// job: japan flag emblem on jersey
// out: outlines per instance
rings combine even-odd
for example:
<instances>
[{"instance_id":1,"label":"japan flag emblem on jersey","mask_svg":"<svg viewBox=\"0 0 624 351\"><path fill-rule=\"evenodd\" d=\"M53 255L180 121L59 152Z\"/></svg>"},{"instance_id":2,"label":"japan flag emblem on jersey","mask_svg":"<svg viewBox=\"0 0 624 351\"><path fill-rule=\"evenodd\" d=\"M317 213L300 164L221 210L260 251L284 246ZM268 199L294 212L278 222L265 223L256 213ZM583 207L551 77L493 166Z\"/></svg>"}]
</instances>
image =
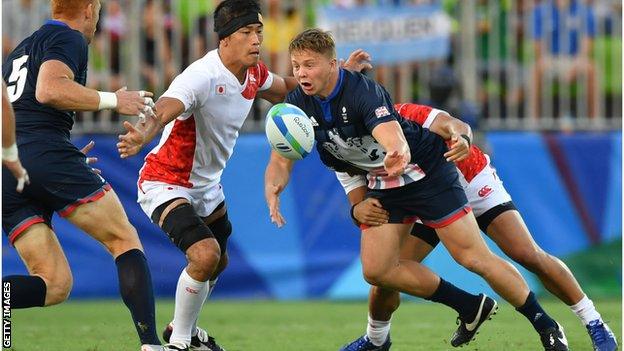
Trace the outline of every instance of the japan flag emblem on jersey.
<instances>
[{"instance_id":1,"label":"japan flag emblem on jersey","mask_svg":"<svg viewBox=\"0 0 624 351\"><path fill-rule=\"evenodd\" d=\"M216 94L219 95L225 95L226 89L226 88L225 84L220 84L216 86Z\"/></svg>"}]
</instances>

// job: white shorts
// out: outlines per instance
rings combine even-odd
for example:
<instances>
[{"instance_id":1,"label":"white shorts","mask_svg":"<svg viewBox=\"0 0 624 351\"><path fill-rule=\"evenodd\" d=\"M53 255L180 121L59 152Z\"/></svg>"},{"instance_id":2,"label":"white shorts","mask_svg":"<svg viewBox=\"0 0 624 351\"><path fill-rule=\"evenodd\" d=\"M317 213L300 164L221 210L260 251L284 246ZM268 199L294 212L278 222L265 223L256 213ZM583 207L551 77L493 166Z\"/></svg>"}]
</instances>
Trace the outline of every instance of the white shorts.
<instances>
[{"instance_id":1,"label":"white shorts","mask_svg":"<svg viewBox=\"0 0 624 351\"><path fill-rule=\"evenodd\" d=\"M150 219L154 210L159 206L168 201L177 198L182 198L186 199L190 202L199 217L206 217L210 215L219 204L225 200L221 184L218 184L209 188L189 188L177 185L171 185L163 182L153 181L143 181L138 188L138 197L137 201Z\"/></svg>"},{"instance_id":2,"label":"white shorts","mask_svg":"<svg viewBox=\"0 0 624 351\"><path fill-rule=\"evenodd\" d=\"M496 174L496 170L488 163L485 168L472 179L472 181L465 186L465 181L461 175L462 184L470 205L474 213L475 217L479 217L487 211L501 204L512 201L511 197L504 187L502 182Z\"/></svg>"}]
</instances>

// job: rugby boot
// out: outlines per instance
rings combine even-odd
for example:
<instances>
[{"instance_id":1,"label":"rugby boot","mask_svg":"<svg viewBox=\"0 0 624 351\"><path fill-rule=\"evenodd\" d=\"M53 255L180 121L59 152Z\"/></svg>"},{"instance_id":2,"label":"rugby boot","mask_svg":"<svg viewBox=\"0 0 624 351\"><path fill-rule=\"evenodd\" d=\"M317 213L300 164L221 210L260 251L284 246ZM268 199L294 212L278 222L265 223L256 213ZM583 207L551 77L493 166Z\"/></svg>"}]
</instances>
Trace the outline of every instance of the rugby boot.
<instances>
[{"instance_id":1,"label":"rugby boot","mask_svg":"<svg viewBox=\"0 0 624 351\"><path fill-rule=\"evenodd\" d=\"M190 351L226 351L221 346L217 344L214 338L208 335L207 331L197 327L198 335L191 337L191 344L189 348ZM168 324L163 332L163 339L165 342L169 342L171 335L173 331L173 326L170 324Z\"/></svg>"},{"instance_id":2,"label":"rugby boot","mask_svg":"<svg viewBox=\"0 0 624 351\"><path fill-rule=\"evenodd\" d=\"M476 335L480 327L485 321L490 319L496 314L498 309L497 302L484 294L480 294L480 300L476 315L472 320L465 320L465 318L460 315L457 319L457 323L459 326L452 336L451 339L451 345L455 347L466 345L471 341L474 340Z\"/></svg>"},{"instance_id":3,"label":"rugby boot","mask_svg":"<svg viewBox=\"0 0 624 351\"><path fill-rule=\"evenodd\" d=\"M541 341L545 351L569 351L567 339L565 335L563 327L557 322L557 326L549 328L539 333L540 335Z\"/></svg>"},{"instance_id":4,"label":"rugby boot","mask_svg":"<svg viewBox=\"0 0 624 351\"><path fill-rule=\"evenodd\" d=\"M339 351L386 351L390 350L391 344L392 346L391 340L389 335L384 343L380 346L375 345L368 339L367 335L363 335L349 344L342 347Z\"/></svg>"},{"instance_id":5,"label":"rugby boot","mask_svg":"<svg viewBox=\"0 0 624 351\"><path fill-rule=\"evenodd\" d=\"M589 323L586 327L592 341L593 349L595 351L614 351L618 350L617 340L615 336L606 323L599 320L594 320Z\"/></svg>"}]
</instances>

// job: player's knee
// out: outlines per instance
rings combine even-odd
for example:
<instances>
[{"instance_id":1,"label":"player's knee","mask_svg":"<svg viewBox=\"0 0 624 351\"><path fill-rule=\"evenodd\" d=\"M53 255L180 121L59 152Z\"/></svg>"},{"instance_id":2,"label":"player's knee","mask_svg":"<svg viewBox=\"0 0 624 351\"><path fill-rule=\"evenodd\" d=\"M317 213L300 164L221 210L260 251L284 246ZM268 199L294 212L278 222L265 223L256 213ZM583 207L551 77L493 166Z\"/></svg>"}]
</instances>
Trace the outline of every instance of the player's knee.
<instances>
[{"instance_id":1,"label":"player's knee","mask_svg":"<svg viewBox=\"0 0 624 351\"><path fill-rule=\"evenodd\" d=\"M214 235L211 230L195 212L191 204L187 203L183 203L178 206L170 210L166 217L162 220L162 224L161 228L165 231L174 244L182 251L189 255L188 249L205 239L214 239ZM215 241L217 248L219 247L218 243Z\"/></svg>"},{"instance_id":2,"label":"player's knee","mask_svg":"<svg viewBox=\"0 0 624 351\"><path fill-rule=\"evenodd\" d=\"M532 272L537 273L541 271L544 263L548 256L545 252L538 248L531 247L529 248L522 248L516 249L508 256L513 260L528 270Z\"/></svg>"},{"instance_id":3,"label":"player's knee","mask_svg":"<svg viewBox=\"0 0 624 351\"><path fill-rule=\"evenodd\" d=\"M102 242L114 258L119 255L132 249L142 249L142 247L136 229L131 225L127 219L125 219L114 225L109 228L109 234L105 237L110 238Z\"/></svg>"},{"instance_id":4,"label":"player's knee","mask_svg":"<svg viewBox=\"0 0 624 351\"><path fill-rule=\"evenodd\" d=\"M69 273L62 272L57 272L52 276L48 278L44 278L46 285L46 295L45 304L46 306L55 305L64 302L68 298L72 288L73 284L73 278L70 271Z\"/></svg>"},{"instance_id":5,"label":"player's knee","mask_svg":"<svg viewBox=\"0 0 624 351\"><path fill-rule=\"evenodd\" d=\"M471 252L465 252L458 255L455 258L456 261L465 268L472 272L479 274L485 271L486 266L486 262L489 256L484 256Z\"/></svg>"},{"instance_id":6,"label":"player's knee","mask_svg":"<svg viewBox=\"0 0 624 351\"><path fill-rule=\"evenodd\" d=\"M221 273L225 270L229 263L229 257L227 253L228 252L223 252L220 257L217 267L212 276L211 279L212 280L216 279Z\"/></svg>"},{"instance_id":7,"label":"player's knee","mask_svg":"<svg viewBox=\"0 0 624 351\"><path fill-rule=\"evenodd\" d=\"M200 276L203 280L207 280L213 276L219 265L221 258L220 248L218 242L213 238L202 240L194 244L186 251L191 271Z\"/></svg>"},{"instance_id":8,"label":"player's knee","mask_svg":"<svg viewBox=\"0 0 624 351\"><path fill-rule=\"evenodd\" d=\"M382 287L386 285L387 281L388 269L383 265L376 265L370 264L363 266L363 275L365 280L370 284L376 286Z\"/></svg>"}]
</instances>

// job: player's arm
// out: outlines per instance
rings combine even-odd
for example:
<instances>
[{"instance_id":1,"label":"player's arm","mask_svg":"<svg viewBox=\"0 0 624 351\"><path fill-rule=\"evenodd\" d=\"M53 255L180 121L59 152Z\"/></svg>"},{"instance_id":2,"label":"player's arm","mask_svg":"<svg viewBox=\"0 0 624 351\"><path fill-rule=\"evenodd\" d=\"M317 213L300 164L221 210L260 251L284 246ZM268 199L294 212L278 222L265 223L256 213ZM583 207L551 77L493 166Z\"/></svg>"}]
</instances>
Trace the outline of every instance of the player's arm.
<instances>
[{"instance_id":1,"label":"player's arm","mask_svg":"<svg viewBox=\"0 0 624 351\"><path fill-rule=\"evenodd\" d=\"M389 214L386 210L382 208L381 202L375 198L369 198L365 199L365 195L367 190L365 177L361 175L352 176L347 173L341 172L336 172L336 176L343 188L348 198L351 205L350 215L356 225L364 224L372 226L375 226L387 223L389 218Z\"/></svg>"},{"instance_id":2,"label":"player's arm","mask_svg":"<svg viewBox=\"0 0 624 351\"><path fill-rule=\"evenodd\" d=\"M113 109L120 113L125 115L140 116L148 114L153 106L152 93L144 91L127 91L124 87L114 93L108 92L101 92L85 87L74 81L74 72L64 63L58 60L47 60L40 67L36 85L36 99L41 103L52 107L58 110L79 111L95 111L105 109Z\"/></svg>"},{"instance_id":3,"label":"player's arm","mask_svg":"<svg viewBox=\"0 0 624 351\"><path fill-rule=\"evenodd\" d=\"M271 156L265 172L265 196L270 214L271 222L276 224L279 227L283 226L286 222L279 210L279 195L284 189L288 183L294 162L294 161L286 158L280 155L275 151L271 151Z\"/></svg>"},{"instance_id":4,"label":"player's arm","mask_svg":"<svg viewBox=\"0 0 624 351\"><path fill-rule=\"evenodd\" d=\"M453 161L454 162L466 159L469 155L473 138L472 131L469 125L443 112L439 112L429 127L431 131L441 136L442 138L451 142L450 149L444 155L447 161Z\"/></svg>"},{"instance_id":5,"label":"player's arm","mask_svg":"<svg viewBox=\"0 0 624 351\"><path fill-rule=\"evenodd\" d=\"M379 124L372 130L372 134L376 141L385 149L386 153L384 160L384 167L389 176L396 176L401 175L411 158L410 150L400 125L395 119L391 121L385 122Z\"/></svg>"},{"instance_id":6,"label":"player's arm","mask_svg":"<svg viewBox=\"0 0 624 351\"><path fill-rule=\"evenodd\" d=\"M298 84L294 77L282 77L273 73L273 83L269 89L258 92L257 96L266 100L274 104L276 104L284 101L285 98L289 91L293 90Z\"/></svg>"},{"instance_id":7,"label":"player's arm","mask_svg":"<svg viewBox=\"0 0 624 351\"><path fill-rule=\"evenodd\" d=\"M15 117L8 95L5 83L3 80L2 89L2 163L12 174L18 181L16 191L21 192L26 184L29 184L29 177L27 172L20 162L18 155L18 149L16 144L15 127Z\"/></svg>"},{"instance_id":8,"label":"player's arm","mask_svg":"<svg viewBox=\"0 0 624 351\"><path fill-rule=\"evenodd\" d=\"M119 140L117 147L121 158L126 158L137 154L141 149L155 138L162 130L165 126L183 113L185 109L183 102L175 98L167 97L162 97L156 102L155 109L155 114L148 117L143 120L140 120L134 125L127 121L123 124L127 132L125 135L119 135Z\"/></svg>"}]
</instances>

